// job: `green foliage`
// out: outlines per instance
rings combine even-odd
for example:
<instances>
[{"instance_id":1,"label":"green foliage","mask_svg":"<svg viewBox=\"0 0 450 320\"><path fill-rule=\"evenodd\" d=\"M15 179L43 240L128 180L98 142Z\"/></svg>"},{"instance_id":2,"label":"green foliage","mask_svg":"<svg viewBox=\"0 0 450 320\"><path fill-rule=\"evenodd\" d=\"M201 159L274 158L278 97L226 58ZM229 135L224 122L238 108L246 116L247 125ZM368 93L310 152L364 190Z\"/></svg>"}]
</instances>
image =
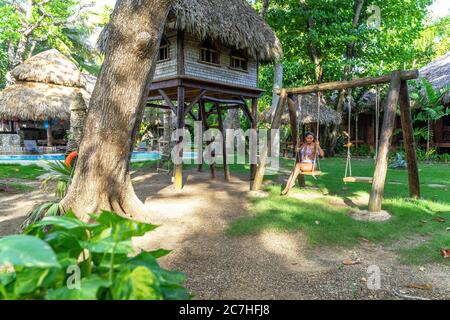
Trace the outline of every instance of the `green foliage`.
<instances>
[{"instance_id":1,"label":"green foliage","mask_svg":"<svg viewBox=\"0 0 450 320\"><path fill-rule=\"evenodd\" d=\"M15 54L20 42L25 38L26 42L26 50L21 58L25 59L29 56L55 47L64 54L74 59L83 70L94 74L98 72L101 61L99 56L93 47L89 43L89 38L97 27L97 23L93 23L96 13L89 9L94 2L87 0L51 0L47 1L33 0L30 7L26 1L14 1L15 4L0 2L0 88L4 86L6 73L12 66L12 62L8 56L8 50ZM31 34L25 34L25 30L32 30Z\"/></svg>"},{"instance_id":2,"label":"green foliage","mask_svg":"<svg viewBox=\"0 0 450 320\"><path fill-rule=\"evenodd\" d=\"M0 265L6 270L0 270L0 298L6 299L103 300L140 300L189 299L190 297L183 285L185 278L183 274L162 269L158 264L157 259L168 254L167 250L159 250L152 252L142 252L136 255L131 242L132 237L139 237L155 229L155 225L140 223L125 219L111 212L104 212L98 215L91 215L93 223L83 223L70 212L64 216L47 217L27 228L24 235L11 236L0 239Z\"/></svg>"},{"instance_id":3,"label":"green foliage","mask_svg":"<svg viewBox=\"0 0 450 320\"><path fill-rule=\"evenodd\" d=\"M440 119L450 114L450 108L445 108L441 103L442 96L450 89L450 85L439 90L435 90L432 86L430 82L425 79L422 79L422 84L419 88L418 93L414 93L413 97L419 105L420 109L415 118L416 121L426 121L430 120L435 121ZM419 93L422 89L426 93L424 94Z\"/></svg>"},{"instance_id":4,"label":"green foliage","mask_svg":"<svg viewBox=\"0 0 450 320\"><path fill-rule=\"evenodd\" d=\"M64 161L57 161L53 162L47 161L46 163L50 170L49 177L42 181L42 186L45 190L51 182L56 182L55 197L62 199L66 194L69 183L71 177L72 169L66 165Z\"/></svg>"},{"instance_id":5,"label":"green foliage","mask_svg":"<svg viewBox=\"0 0 450 320\"><path fill-rule=\"evenodd\" d=\"M399 69L419 67L430 62L433 57L429 55L436 50L432 47L425 45L421 47L415 45L427 25L426 17L431 0L414 0L406 2L401 0L386 1L378 0L365 0L359 23L355 28L353 24L355 0L331 1L327 0L305 1L305 6L301 7L298 0L271 1L271 5L266 19L275 31L280 39L284 49L285 57L283 61L284 71L284 87L296 87L314 83L318 80L316 74L316 69L311 56L311 45L316 50L323 73L322 82L343 80L346 65L352 67L353 73L349 77L373 76ZM266 66L261 69L260 84L267 92L262 101L264 108L270 104L273 78L273 66ZM381 10L381 25L380 29L369 28L367 23L373 13L368 10L371 5L377 5ZM355 44L355 58L349 60L345 59L349 43ZM308 18L313 22L312 27L308 29L307 24ZM261 1L257 1L256 7L260 8Z\"/></svg>"}]
</instances>

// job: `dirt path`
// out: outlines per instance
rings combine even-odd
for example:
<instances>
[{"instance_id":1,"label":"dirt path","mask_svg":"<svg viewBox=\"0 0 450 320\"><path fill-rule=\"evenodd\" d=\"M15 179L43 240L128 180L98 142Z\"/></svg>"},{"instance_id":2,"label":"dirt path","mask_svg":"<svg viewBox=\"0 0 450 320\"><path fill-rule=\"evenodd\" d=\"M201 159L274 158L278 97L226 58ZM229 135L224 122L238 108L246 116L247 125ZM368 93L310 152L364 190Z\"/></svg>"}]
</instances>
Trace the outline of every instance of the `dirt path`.
<instances>
[{"instance_id":1,"label":"dirt path","mask_svg":"<svg viewBox=\"0 0 450 320\"><path fill-rule=\"evenodd\" d=\"M25 219L27 213L33 209L36 206L43 202L53 200L53 196L45 193L39 189L40 185L40 181L34 181L15 179L1 179L0 183L18 183L32 188L32 191L22 192L18 190L6 191L0 192L0 237L11 234L16 233L19 227Z\"/></svg>"},{"instance_id":2,"label":"dirt path","mask_svg":"<svg viewBox=\"0 0 450 320\"><path fill-rule=\"evenodd\" d=\"M227 185L220 176L216 181L210 181L208 173L189 172L187 185L182 192L175 192L172 187L166 187L170 182L167 176L150 174L144 175L138 174L135 180L135 185L141 199L146 199L146 204L153 212L150 222L161 225L157 230L134 242L137 247L147 250L161 248L174 250L171 254L161 260L162 265L168 268L182 271L188 275L187 286L198 299L372 299L395 299L394 290L401 295L410 295L437 299L450 298L450 281L449 272L445 267L438 265L427 265L424 269L419 266L404 266L399 264L394 253L372 243L364 243L352 250L321 249L310 250L302 233L287 233L267 232L254 236L229 237L224 233L228 225L233 219L247 214L248 181L235 176ZM367 273L368 267L374 265L379 266L381 273L381 290L372 291L367 289L370 274ZM344 266L342 261L346 259L362 260L360 265ZM409 288L405 286L431 284L432 290Z\"/></svg>"},{"instance_id":3,"label":"dirt path","mask_svg":"<svg viewBox=\"0 0 450 320\"><path fill-rule=\"evenodd\" d=\"M155 231L135 241L135 246L145 250L161 248L174 250L170 255L160 260L164 267L185 272L187 276L187 286L197 299L396 299L393 290L402 295L438 299L450 299L450 280L448 268L440 265L412 266L399 265L395 253L378 245L366 242L351 250L321 248L312 250L307 247L304 235L300 232L294 233L266 232L252 236L231 237L225 234L226 228L235 218L248 215L248 196L257 196L248 194L249 182L243 177L234 176L230 183L224 183L220 175L216 181L210 181L208 173L200 173L186 170L187 182L183 191L177 193L170 184L170 179L168 175L139 170L133 174L135 188L139 197L144 200L152 215L139 218L161 226ZM27 212L35 203L52 198L38 190L24 194L0 194L0 235L13 234ZM367 290L370 275L366 271L373 265L379 266L381 273L381 290ZM361 265L343 266L344 259L360 259ZM406 286L431 284L432 290L412 288Z\"/></svg>"}]
</instances>

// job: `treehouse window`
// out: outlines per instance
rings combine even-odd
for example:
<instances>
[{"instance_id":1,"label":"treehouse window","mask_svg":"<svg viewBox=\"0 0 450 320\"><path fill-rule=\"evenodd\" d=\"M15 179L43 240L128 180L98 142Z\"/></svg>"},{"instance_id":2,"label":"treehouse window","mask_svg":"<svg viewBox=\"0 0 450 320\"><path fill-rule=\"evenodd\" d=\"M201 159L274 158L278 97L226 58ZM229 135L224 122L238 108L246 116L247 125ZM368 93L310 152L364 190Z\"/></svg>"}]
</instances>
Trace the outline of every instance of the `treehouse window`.
<instances>
[{"instance_id":1,"label":"treehouse window","mask_svg":"<svg viewBox=\"0 0 450 320\"><path fill-rule=\"evenodd\" d=\"M220 63L219 56L219 52L209 41L203 43L201 48L200 51L200 62L211 64L219 65Z\"/></svg>"},{"instance_id":2,"label":"treehouse window","mask_svg":"<svg viewBox=\"0 0 450 320\"><path fill-rule=\"evenodd\" d=\"M159 52L158 61L163 61L168 60L170 59L169 52L169 47L170 45L166 37L163 37L161 41L160 46Z\"/></svg>"},{"instance_id":3,"label":"treehouse window","mask_svg":"<svg viewBox=\"0 0 450 320\"><path fill-rule=\"evenodd\" d=\"M233 69L244 71L247 71L248 69L248 61L247 59L242 57L243 56L232 55L230 61L230 67Z\"/></svg>"}]
</instances>

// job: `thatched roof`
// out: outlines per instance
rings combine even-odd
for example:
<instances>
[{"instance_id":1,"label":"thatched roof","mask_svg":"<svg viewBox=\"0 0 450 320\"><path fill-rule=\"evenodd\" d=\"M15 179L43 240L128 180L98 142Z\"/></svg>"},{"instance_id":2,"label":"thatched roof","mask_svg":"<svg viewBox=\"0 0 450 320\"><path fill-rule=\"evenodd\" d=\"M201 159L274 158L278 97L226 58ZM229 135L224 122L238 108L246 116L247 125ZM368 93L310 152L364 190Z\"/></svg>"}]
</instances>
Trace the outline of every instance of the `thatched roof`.
<instances>
[{"instance_id":1,"label":"thatched roof","mask_svg":"<svg viewBox=\"0 0 450 320\"><path fill-rule=\"evenodd\" d=\"M78 70L77 66L57 50L50 50L41 53L27 60L12 71L12 74L16 82L0 92L0 118L5 119L19 118L24 121L40 121L50 119L65 120L69 120L70 116L70 105L78 93L82 94L86 104L89 105L90 96L95 84L96 78L87 74L83 74Z\"/></svg>"},{"instance_id":2,"label":"thatched roof","mask_svg":"<svg viewBox=\"0 0 450 320\"><path fill-rule=\"evenodd\" d=\"M82 93L85 100L89 95L86 91L80 88L68 87L50 84L33 82L19 82L10 86L0 92L0 118L7 119L17 118L26 121L41 121L49 119L70 120L70 106L77 93Z\"/></svg>"},{"instance_id":3,"label":"thatched roof","mask_svg":"<svg viewBox=\"0 0 450 320\"><path fill-rule=\"evenodd\" d=\"M331 124L338 125L342 123L342 115L327 106L327 102L322 95L321 101L320 114L318 117L318 103L316 94L306 94L308 95L294 96L293 95L293 99L296 103L297 107L297 113L298 119L301 124L308 124L317 123L319 118L320 124L325 125L329 125ZM282 124L286 125L290 123L289 112L286 104L284 107L282 118ZM263 121L270 122L270 110L267 110L261 114L261 116Z\"/></svg>"},{"instance_id":4,"label":"thatched roof","mask_svg":"<svg viewBox=\"0 0 450 320\"><path fill-rule=\"evenodd\" d=\"M450 52L445 55L434 61L420 70L419 73L420 78L424 78L428 80L431 84L435 90L438 90L450 85ZM450 105L450 91L446 91L448 92L444 95L442 103L446 105Z\"/></svg>"},{"instance_id":5,"label":"thatched roof","mask_svg":"<svg viewBox=\"0 0 450 320\"><path fill-rule=\"evenodd\" d=\"M18 81L22 81L46 83L66 86L71 87L85 87L86 82L84 77L76 65L57 50L53 49L38 54L25 61L25 62L13 69L12 76Z\"/></svg>"},{"instance_id":6,"label":"thatched roof","mask_svg":"<svg viewBox=\"0 0 450 320\"><path fill-rule=\"evenodd\" d=\"M178 0L172 9L172 13L176 19L176 27L180 30L192 33L203 40L206 39L216 40L232 48L247 51L249 56L263 63L272 62L281 58L283 54L281 43L272 30L245 0L229 0L225 1L211 0ZM109 27L106 27L100 36L99 42L99 46L102 51L106 51L108 44Z\"/></svg>"}]
</instances>

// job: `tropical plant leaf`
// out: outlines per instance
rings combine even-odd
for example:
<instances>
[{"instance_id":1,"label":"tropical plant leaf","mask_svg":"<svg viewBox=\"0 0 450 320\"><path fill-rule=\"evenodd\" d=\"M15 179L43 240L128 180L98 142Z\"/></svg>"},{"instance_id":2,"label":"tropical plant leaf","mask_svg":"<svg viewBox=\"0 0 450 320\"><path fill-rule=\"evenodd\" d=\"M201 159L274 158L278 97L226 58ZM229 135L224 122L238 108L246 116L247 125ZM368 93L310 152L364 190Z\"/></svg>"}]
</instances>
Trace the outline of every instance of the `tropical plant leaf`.
<instances>
[{"instance_id":1,"label":"tropical plant leaf","mask_svg":"<svg viewBox=\"0 0 450 320\"><path fill-rule=\"evenodd\" d=\"M80 284L80 288L69 289L66 285L58 289L50 291L47 295L46 299L53 300L97 300L99 291L102 288L106 288L110 285L109 281L102 278L94 275L89 277L81 279Z\"/></svg>"},{"instance_id":2,"label":"tropical plant leaf","mask_svg":"<svg viewBox=\"0 0 450 320\"><path fill-rule=\"evenodd\" d=\"M10 264L15 267L18 266L30 268L50 268L55 267L59 269L60 265L55 254L50 246L45 242L35 237L24 235L13 235L15 236L10 236L0 239L0 265L6 265Z\"/></svg>"},{"instance_id":3,"label":"tropical plant leaf","mask_svg":"<svg viewBox=\"0 0 450 320\"><path fill-rule=\"evenodd\" d=\"M123 270L118 274L112 289L114 299L121 300L162 300L163 297L157 277L152 271L145 267L139 266L132 270Z\"/></svg>"}]
</instances>

